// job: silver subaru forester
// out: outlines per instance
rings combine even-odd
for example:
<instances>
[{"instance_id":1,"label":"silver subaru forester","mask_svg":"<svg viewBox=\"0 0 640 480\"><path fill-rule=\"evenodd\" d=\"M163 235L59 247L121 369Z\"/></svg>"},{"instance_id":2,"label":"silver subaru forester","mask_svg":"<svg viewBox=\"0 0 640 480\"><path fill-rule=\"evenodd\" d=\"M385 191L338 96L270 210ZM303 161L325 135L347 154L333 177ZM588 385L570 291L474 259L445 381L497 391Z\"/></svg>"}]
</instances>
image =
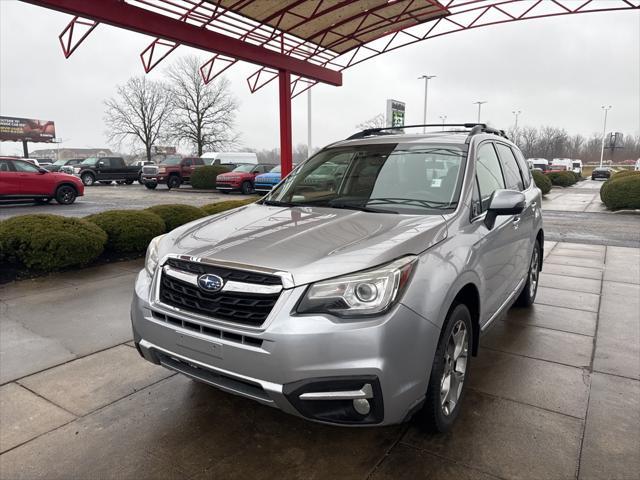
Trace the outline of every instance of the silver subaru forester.
<instances>
[{"instance_id":1,"label":"silver subaru forester","mask_svg":"<svg viewBox=\"0 0 640 480\"><path fill-rule=\"evenodd\" d=\"M473 354L477 353L480 335L514 303L526 307L534 302L543 255L542 197L518 148L501 132L479 124L466 124L453 131L410 135L387 129L368 130L325 148L298 167L262 199L253 204L192 222L153 240L148 248L145 267L137 277L131 315L136 346L145 359L227 391L311 420L339 425L387 425L403 422L420 410L419 420L431 431L448 431L459 413Z\"/></svg>"}]
</instances>

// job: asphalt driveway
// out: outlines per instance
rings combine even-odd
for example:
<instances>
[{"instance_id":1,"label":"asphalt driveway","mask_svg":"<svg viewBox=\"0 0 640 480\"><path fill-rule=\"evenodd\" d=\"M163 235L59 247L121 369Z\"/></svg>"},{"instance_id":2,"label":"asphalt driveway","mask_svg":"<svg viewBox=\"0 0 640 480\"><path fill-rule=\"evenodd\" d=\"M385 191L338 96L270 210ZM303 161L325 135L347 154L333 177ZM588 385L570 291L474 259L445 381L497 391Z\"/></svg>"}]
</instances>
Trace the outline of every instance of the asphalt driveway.
<instances>
[{"instance_id":1,"label":"asphalt driveway","mask_svg":"<svg viewBox=\"0 0 640 480\"><path fill-rule=\"evenodd\" d=\"M140 261L121 263L0 286L0 479L171 478L271 478L598 479L637 479L640 463L640 250L613 246L549 243L537 302L532 310L513 310L482 339L480 356L474 359L463 413L452 433L428 436L413 422L396 427L353 429L317 425L195 382L143 361L132 346L128 315L131 290Z\"/></svg>"}]
</instances>

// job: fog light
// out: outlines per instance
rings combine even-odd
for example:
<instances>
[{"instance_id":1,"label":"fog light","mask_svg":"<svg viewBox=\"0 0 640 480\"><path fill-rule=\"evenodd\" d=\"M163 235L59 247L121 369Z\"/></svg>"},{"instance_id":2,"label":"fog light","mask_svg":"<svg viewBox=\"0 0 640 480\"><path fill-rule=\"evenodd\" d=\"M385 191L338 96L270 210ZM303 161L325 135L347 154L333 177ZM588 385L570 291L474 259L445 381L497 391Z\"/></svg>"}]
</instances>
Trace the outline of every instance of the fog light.
<instances>
[{"instance_id":1,"label":"fog light","mask_svg":"<svg viewBox=\"0 0 640 480\"><path fill-rule=\"evenodd\" d=\"M369 401L366 399L354 399L353 402L353 406L356 412L362 415L368 415L371 409Z\"/></svg>"}]
</instances>

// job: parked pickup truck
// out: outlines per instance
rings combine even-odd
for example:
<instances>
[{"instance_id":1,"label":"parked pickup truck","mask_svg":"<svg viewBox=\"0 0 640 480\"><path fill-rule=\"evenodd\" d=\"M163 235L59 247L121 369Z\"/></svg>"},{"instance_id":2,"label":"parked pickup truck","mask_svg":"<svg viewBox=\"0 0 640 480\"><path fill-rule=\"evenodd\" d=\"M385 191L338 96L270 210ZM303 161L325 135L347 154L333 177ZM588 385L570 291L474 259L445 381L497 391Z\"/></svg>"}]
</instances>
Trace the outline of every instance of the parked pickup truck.
<instances>
[{"instance_id":1,"label":"parked pickup truck","mask_svg":"<svg viewBox=\"0 0 640 480\"><path fill-rule=\"evenodd\" d=\"M91 186L97 181L103 183L111 183L111 181L116 181L128 184L132 184L135 180L140 180L141 170L140 166L127 166L122 157L91 157L86 159L81 163L74 167L74 174L81 179L85 186Z\"/></svg>"},{"instance_id":2,"label":"parked pickup truck","mask_svg":"<svg viewBox=\"0 0 640 480\"><path fill-rule=\"evenodd\" d=\"M155 189L158 184L166 184L169 189L174 188L179 188L182 183L190 181L191 174L197 167L205 165L204 159L196 157L188 157L182 158L178 156L168 156L163 162L156 166L152 165L145 165L142 169L142 182L148 189Z\"/></svg>"}]
</instances>

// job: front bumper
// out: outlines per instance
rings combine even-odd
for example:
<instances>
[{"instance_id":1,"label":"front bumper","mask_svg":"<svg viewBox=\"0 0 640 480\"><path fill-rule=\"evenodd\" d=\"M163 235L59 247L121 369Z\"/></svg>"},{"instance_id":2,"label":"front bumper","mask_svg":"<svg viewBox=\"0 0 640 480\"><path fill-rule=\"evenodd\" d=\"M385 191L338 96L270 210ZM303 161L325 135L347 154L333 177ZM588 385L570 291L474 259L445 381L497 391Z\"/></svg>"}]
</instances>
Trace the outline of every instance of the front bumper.
<instances>
[{"instance_id":1,"label":"front bumper","mask_svg":"<svg viewBox=\"0 0 640 480\"><path fill-rule=\"evenodd\" d=\"M366 424L387 425L403 422L422 402L426 391L439 333L438 328L424 318L400 304L382 316L358 321L346 321L320 315L298 316L290 314L307 287L301 286L283 291L279 300L262 326L258 328L230 324L213 320L209 321L161 304L150 297L152 280L144 269L137 278L131 313L135 344L144 358L232 393L246 397L295 415L326 423L359 425ZM325 414L350 408L351 400L307 400L303 393L332 392L356 392L364 388L372 393L370 414L351 420Z\"/></svg>"},{"instance_id":2,"label":"front bumper","mask_svg":"<svg viewBox=\"0 0 640 480\"><path fill-rule=\"evenodd\" d=\"M168 175L144 175L143 173L142 178L142 182L146 184L146 183L155 184L165 184L168 177Z\"/></svg>"},{"instance_id":3,"label":"front bumper","mask_svg":"<svg viewBox=\"0 0 640 480\"><path fill-rule=\"evenodd\" d=\"M219 190L240 190L241 188L241 184L225 183L216 183L216 189Z\"/></svg>"}]
</instances>

